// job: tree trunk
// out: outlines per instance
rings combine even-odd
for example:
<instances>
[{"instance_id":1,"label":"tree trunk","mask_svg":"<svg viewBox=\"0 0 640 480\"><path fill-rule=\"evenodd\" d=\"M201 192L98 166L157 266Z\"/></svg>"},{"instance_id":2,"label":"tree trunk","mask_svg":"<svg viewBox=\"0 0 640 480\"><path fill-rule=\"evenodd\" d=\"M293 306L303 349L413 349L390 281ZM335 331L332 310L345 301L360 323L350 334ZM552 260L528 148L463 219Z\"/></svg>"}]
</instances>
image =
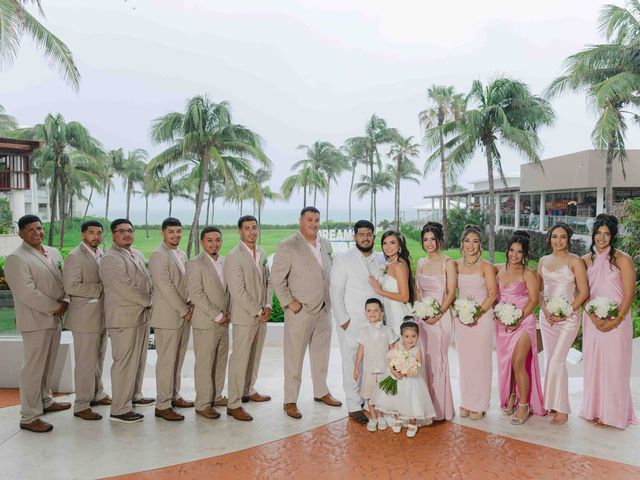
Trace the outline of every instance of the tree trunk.
<instances>
[{"instance_id":1,"label":"tree trunk","mask_svg":"<svg viewBox=\"0 0 640 480\"><path fill-rule=\"evenodd\" d=\"M394 209L394 215L395 227L398 232L400 232L400 219L399 215L400 207L399 209L400 197L400 182L401 166L402 160L401 155L398 155L396 166L395 192L394 198L395 202Z\"/></svg>"},{"instance_id":2,"label":"tree trunk","mask_svg":"<svg viewBox=\"0 0 640 480\"><path fill-rule=\"evenodd\" d=\"M73 200L73 195L70 195L69 197L68 208L68 213L69 221L72 222L74 217L73 212L74 201Z\"/></svg>"},{"instance_id":3,"label":"tree trunk","mask_svg":"<svg viewBox=\"0 0 640 480\"><path fill-rule=\"evenodd\" d=\"M168 216L171 217L172 215L172 211L173 195L171 194L170 193L168 197L169 205L169 211Z\"/></svg>"},{"instance_id":4,"label":"tree trunk","mask_svg":"<svg viewBox=\"0 0 640 480\"><path fill-rule=\"evenodd\" d=\"M613 174L612 169L614 157L614 146L613 142L610 142L608 147L606 159L605 192L605 212L610 215L613 214Z\"/></svg>"},{"instance_id":5,"label":"tree trunk","mask_svg":"<svg viewBox=\"0 0 640 480\"><path fill-rule=\"evenodd\" d=\"M52 181L49 200L51 213L50 220L50 226L48 236L48 246L53 246L54 233L55 229L55 223L57 212L57 204L58 182L57 171L58 173L57 160L56 162L56 166L54 166L54 173Z\"/></svg>"},{"instance_id":6,"label":"tree trunk","mask_svg":"<svg viewBox=\"0 0 640 480\"><path fill-rule=\"evenodd\" d=\"M317 186L318 185L314 186L313 202L313 206L316 207L317 193Z\"/></svg>"},{"instance_id":7,"label":"tree trunk","mask_svg":"<svg viewBox=\"0 0 640 480\"><path fill-rule=\"evenodd\" d=\"M206 225L209 225L210 206L211 204L211 191L209 188L209 193L207 197L206 219Z\"/></svg>"},{"instance_id":8,"label":"tree trunk","mask_svg":"<svg viewBox=\"0 0 640 480\"><path fill-rule=\"evenodd\" d=\"M374 229L377 228L377 213L376 200L377 192L373 191L373 204L372 202L373 210L373 215L372 222L374 226Z\"/></svg>"},{"instance_id":9,"label":"tree trunk","mask_svg":"<svg viewBox=\"0 0 640 480\"><path fill-rule=\"evenodd\" d=\"M328 180L327 184L326 197L326 210L325 214L327 229L329 228L329 200L330 184L329 179L326 180Z\"/></svg>"},{"instance_id":10,"label":"tree trunk","mask_svg":"<svg viewBox=\"0 0 640 480\"><path fill-rule=\"evenodd\" d=\"M351 227L352 223L352 193L355 176L355 164L354 166L351 178L349 194L349 213L348 211L349 219L349 224Z\"/></svg>"},{"instance_id":11,"label":"tree trunk","mask_svg":"<svg viewBox=\"0 0 640 480\"><path fill-rule=\"evenodd\" d=\"M441 198L441 206L442 216L441 220L443 227L443 249L446 249L448 245L448 228L446 192L446 160L444 150L444 137L441 131L439 135L441 170L441 187L442 191Z\"/></svg>"},{"instance_id":12,"label":"tree trunk","mask_svg":"<svg viewBox=\"0 0 640 480\"><path fill-rule=\"evenodd\" d=\"M88 199L86 207L84 213L83 218L83 222L87 216L89 207L91 203L93 192L94 194L94 189L92 186L90 190L90 195Z\"/></svg>"},{"instance_id":13,"label":"tree trunk","mask_svg":"<svg viewBox=\"0 0 640 480\"><path fill-rule=\"evenodd\" d=\"M212 201L211 216L211 224L215 223L214 222L215 208L215 203L216 197L213 197Z\"/></svg>"},{"instance_id":14,"label":"tree trunk","mask_svg":"<svg viewBox=\"0 0 640 480\"><path fill-rule=\"evenodd\" d=\"M259 226L258 233L258 244L261 244L261 227L261 205L259 202L257 208L257 212L258 228Z\"/></svg>"},{"instance_id":15,"label":"tree trunk","mask_svg":"<svg viewBox=\"0 0 640 480\"><path fill-rule=\"evenodd\" d=\"M199 219L202 207L205 187L209 169L209 159L206 153L200 155L201 172L198 190L196 195L194 216L188 240L187 249L187 257L190 258L194 241L198 236ZM199 250L197 246L195 250Z\"/></svg>"},{"instance_id":16,"label":"tree trunk","mask_svg":"<svg viewBox=\"0 0 640 480\"><path fill-rule=\"evenodd\" d=\"M130 211L131 189L131 180L127 180L126 197L126 214L125 218L129 221Z\"/></svg>"},{"instance_id":17,"label":"tree trunk","mask_svg":"<svg viewBox=\"0 0 640 480\"><path fill-rule=\"evenodd\" d=\"M489 191L489 209L488 238L489 242L488 249L488 260L493 263L495 251L495 227L496 223L495 208L495 194L493 170L493 161L490 150L486 144L485 149L487 162Z\"/></svg>"},{"instance_id":18,"label":"tree trunk","mask_svg":"<svg viewBox=\"0 0 640 480\"><path fill-rule=\"evenodd\" d=\"M370 174L370 221L374 224L374 228L376 227L375 216L375 193L373 189L374 170L373 159L373 154L370 154L369 158Z\"/></svg>"},{"instance_id":19,"label":"tree trunk","mask_svg":"<svg viewBox=\"0 0 640 480\"><path fill-rule=\"evenodd\" d=\"M303 189L303 207L304 209L307 205L307 186L305 185Z\"/></svg>"},{"instance_id":20,"label":"tree trunk","mask_svg":"<svg viewBox=\"0 0 640 480\"><path fill-rule=\"evenodd\" d=\"M148 217L148 195L145 195L145 226L146 238L149 238Z\"/></svg>"},{"instance_id":21,"label":"tree trunk","mask_svg":"<svg viewBox=\"0 0 640 480\"><path fill-rule=\"evenodd\" d=\"M106 229L110 227L108 219L109 204L110 198L110 189L111 181L109 177L109 179L106 188L106 193L105 214L105 221L108 225L105 225L105 230ZM109 237L110 236L106 235L103 238L106 247L108 245L108 241Z\"/></svg>"},{"instance_id":22,"label":"tree trunk","mask_svg":"<svg viewBox=\"0 0 640 480\"><path fill-rule=\"evenodd\" d=\"M59 249L62 249L64 240L64 231L65 217L64 213L65 207L65 184L64 179L61 178L60 185L60 189L58 193L59 203L60 220L59 225Z\"/></svg>"}]
</instances>

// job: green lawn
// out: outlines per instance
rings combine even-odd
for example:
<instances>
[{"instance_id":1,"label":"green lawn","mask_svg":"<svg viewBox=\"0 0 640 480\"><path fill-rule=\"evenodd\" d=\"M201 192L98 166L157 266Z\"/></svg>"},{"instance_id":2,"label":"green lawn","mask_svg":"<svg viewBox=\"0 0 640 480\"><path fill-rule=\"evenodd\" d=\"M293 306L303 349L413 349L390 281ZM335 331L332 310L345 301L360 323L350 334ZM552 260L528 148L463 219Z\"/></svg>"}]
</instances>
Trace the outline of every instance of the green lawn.
<instances>
[{"instance_id":1,"label":"green lawn","mask_svg":"<svg viewBox=\"0 0 640 480\"><path fill-rule=\"evenodd\" d=\"M0 335L15 335L17 334L15 326L15 314L14 309L10 308L2 308L0 311Z\"/></svg>"}]
</instances>

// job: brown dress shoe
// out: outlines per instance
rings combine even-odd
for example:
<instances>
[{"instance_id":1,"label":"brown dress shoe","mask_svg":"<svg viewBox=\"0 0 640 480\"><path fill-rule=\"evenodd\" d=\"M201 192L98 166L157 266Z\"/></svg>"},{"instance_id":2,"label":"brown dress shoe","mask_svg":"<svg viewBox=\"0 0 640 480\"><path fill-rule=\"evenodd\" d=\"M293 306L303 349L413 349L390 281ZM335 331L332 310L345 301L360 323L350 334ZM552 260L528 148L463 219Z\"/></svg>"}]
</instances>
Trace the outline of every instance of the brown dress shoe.
<instances>
[{"instance_id":1,"label":"brown dress shoe","mask_svg":"<svg viewBox=\"0 0 640 480\"><path fill-rule=\"evenodd\" d=\"M108 395L103 398L99 400L95 400L90 402L90 406L94 406L103 405L107 406L112 404L112 400L110 396L109 397Z\"/></svg>"},{"instance_id":2,"label":"brown dress shoe","mask_svg":"<svg viewBox=\"0 0 640 480\"><path fill-rule=\"evenodd\" d=\"M26 430L37 433L44 433L53 430L53 425L43 421L37 418L31 422L27 423L20 423L20 428Z\"/></svg>"},{"instance_id":3,"label":"brown dress shoe","mask_svg":"<svg viewBox=\"0 0 640 480\"><path fill-rule=\"evenodd\" d=\"M342 405L342 402L336 399L329 393L328 393L322 397L313 399L317 402L321 402L329 406L338 407Z\"/></svg>"},{"instance_id":4,"label":"brown dress shoe","mask_svg":"<svg viewBox=\"0 0 640 480\"><path fill-rule=\"evenodd\" d=\"M284 410L288 416L297 419L301 418L302 416L300 412L297 407L296 403L285 403L284 406Z\"/></svg>"},{"instance_id":5,"label":"brown dress shoe","mask_svg":"<svg viewBox=\"0 0 640 480\"><path fill-rule=\"evenodd\" d=\"M162 418L168 421L180 421L184 420L184 416L176 412L171 408L162 409L162 410L155 408L155 416Z\"/></svg>"},{"instance_id":6,"label":"brown dress shoe","mask_svg":"<svg viewBox=\"0 0 640 480\"><path fill-rule=\"evenodd\" d=\"M87 408L87 409L79 411L74 413L74 417L78 417L84 420L98 420L102 419L102 415L92 411L91 408Z\"/></svg>"},{"instance_id":7,"label":"brown dress shoe","mask_svg":"<svg viewBox=\"0 0 640 480\"><path fill-rule=\"evenodd\" d=\"M220 413L215 410L216 409L210 406L208 406L201 410L195 410L197 415L203 416L204 417L208 419L216 419L220 417Z\"/></svg>"},{"instance_id":8,"label":"brown dress shoe","mask_svg":"<svg viewBox=\"0 0 640 480\"><path fill-rule=\"evenodd\" d=\"M243 403L254 402L263 402L270 401L271 397L267 395L263 395L257 392L256 393L246 396L242 396L242 401Z\"/></svg>"},{"instance_id":9,"label":"brown dress shoe","mask_svg":"<svg viewBox=\"0 0 640 480\"><path fill-rule=\"evenodd\" d=\"M237 407L239 408L227 408L227 415L231 416L235 419L241 421L252 421L253 417L246 412L242 407Z\"/></svg>"},{"instance_id":10,"label":"brown dress shoe","mask_svg":"<svg viewBox=\"0 0 640 480\"><path fill-rule=\"evenodd\" d=\"M143 420L144 415L137 413L133 411L126 412L128 413L117 415L110 415L110 420L115 421L126 423L133 423L138 422Z\"/></svg>"},{"instance_id":11,"label":"brown dress shoe","mask_svg":"<svg viewBox=\"0 0 640 480\"><path fill-rule=\"evenodd\" d=\"M150 405L155 403L155 398L147 397L143 397L135 401L134 399L131 404L136 405L145 406Z\"/></svg>"},{"instance_id":12,"label":"brown dress shoe","mask_svg":"<svg viewBox=\"0 0 640 480\"><path fill-rule=\"evenodd\" d=\"M69 409L71 407L71 403L67 402L52 402L50 405L43 410L45 413L61 411Z\"/></svg>"},{"instance_id":13,"label":"brown dress shoe","mask_svg":"<svg viewBox=\"0 0 640 480\"><path fill-rule=\"evenodd\" d=\"M228 404L228 398L224 397L221 397L213 402L212 405L213 407L218 406L225 406L225 408Z\"/></svg>"},{"instance_id":14,"label":"brown dress shoe","mask_svg":"<svg viewBox=\"0 0 640 480\"><path fill-rule=\"evenodd\" d=\"M195 405L193 401L187 400L184 399L180 397L175 400L174 399L171 403L174 408L191 408Z\"/></svg>"},{"instance_id":15,"label":"brown dress shoe","mask_svg":"<svg viewBox=\"0 0 640 480\"><path fill-rule=\"evenodd\" d=\"M349 412L349 417L357 423L360 424L366 424L368 423L368 419L365 414L363 410L361 410L357 411Z\"/></svg>"}]
</instances>

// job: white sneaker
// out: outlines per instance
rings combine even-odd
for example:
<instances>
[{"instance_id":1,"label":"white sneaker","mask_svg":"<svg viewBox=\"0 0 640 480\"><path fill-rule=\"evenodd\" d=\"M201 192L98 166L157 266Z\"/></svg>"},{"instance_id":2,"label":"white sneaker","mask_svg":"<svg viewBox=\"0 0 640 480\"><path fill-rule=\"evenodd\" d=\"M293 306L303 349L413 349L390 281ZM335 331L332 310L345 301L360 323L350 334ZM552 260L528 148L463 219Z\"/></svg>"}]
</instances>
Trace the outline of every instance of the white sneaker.
<instances>
[{"instance_id":1,"label":"white sneaker","mask_svg":"<svg viewBox=\"0 0 640 480\"><path fill-rule=\"evenodd\" d=\"M407 429L407 437L412 438L416 435L418 428L416 424L410 424Z\"/></svg>"},{"instance_id":2,"label":"white sneaker","mask_svg":"<svg viewBox=\"0 0 640 480\"><path fill-rule=\"evenodd\" d=\"M396 419L395 418L394 423L392 426L392 431L397 434L398 433L400 433L402 428L402 424L400 419Z\"/></svg>"},{"instance_id":3,"label":"white sneaker","mask_svg":"<svg viewBox=\"0 0 640 480\"><path fill-rule=\"evenodd\" d=\"M386 420L384 416L382 416L378 418L377 423L377 429L382 431L386 430L388 426Z\"/></svg>"},{"instance_id":4,"label":"white sneaker","mask_svg":"<svg viewBox=\"0 0 640 480\"><path fill-rule=\"evenodd\" d=\"M367 430L371 432L375 432L377 429L378 425L378 421L375 419L369 419L367 426Z\"/></svg>"}]
</instances>

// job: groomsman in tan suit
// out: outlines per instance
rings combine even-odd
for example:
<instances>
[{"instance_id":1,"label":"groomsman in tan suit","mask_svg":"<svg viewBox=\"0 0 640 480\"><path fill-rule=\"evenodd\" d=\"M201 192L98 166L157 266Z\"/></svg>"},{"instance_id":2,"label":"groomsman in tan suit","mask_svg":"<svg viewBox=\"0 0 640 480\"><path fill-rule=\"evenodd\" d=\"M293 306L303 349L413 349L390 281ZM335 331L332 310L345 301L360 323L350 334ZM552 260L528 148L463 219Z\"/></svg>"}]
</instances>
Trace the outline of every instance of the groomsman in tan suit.
<instances>
[{"instance_id":1,"label":"groomsman in tan suit","mask_svg":"<svg viewBox=\"0 0 640 480\"><path fill-rule=\"evenodd\" d=\"M227 414L238 420L249 421L253 419L242 407L240 403L269 401L271 397L267 395L262 395L255 390L256 381L269 319L271 312L271 301L272 291L269 285L269 274L265 252L256 245L259 229L256 218L250 215L239 218L238 229L241 241L227 256L225 267L225 278L231 294L231 322L233 326L233 345L229 363L229 398Z\"/></svg>"},{"instance_id":2,"label":"groomsman in tan suit","mask_svg":"<svg viewBox=\"0 0 640 480\"><path fill-rule=\"evenodd\" d=\"M99 273L104 287L105 322L111 341L113 363L111 369L112 395L111 420L129 423L142 421L143 415L133 411L133 405L148 405L154 403L155 399L142 397L142 386L147 354L149 331L149 314L151 306L152 284L142 253L132 248L135 237L134 229L129 219L116 219L111 224L113 245L102 257L99 267Z\"/></svg>"},{"instance_id":3,"label":"groomsman in tan suit","mask_svg":"<svg viewBox=\"0 0 640 480\"><path fill-rule=\"evenodd\" d=\"M59 267L62 260L60 254L56 249L42 245L44 233L40 218L33 215L25 215L18 220L19 235L24 242L6 258L4 270L6 280L12 291L14 300L17 330L21 332L23 340L24 360L19 381L21 409L20 428L38 433L51 431L54 426L38 418L44 413L69 409L72 404L54 402L52 395L52 374L61 336L61 320L68 308L68 300L65 296L62 277Z\"/></svg>"},{"instance_id":4,"label":"groomsman in tan suit","mask_svg":"<svg viewBox=\"0 0 640 480\"><path fill-rule=\"evenodd\" d=\"M64 326L73 332L75 367L74 373L75 389L74 416L87 420L100 420L102 416L91 410L92 405L111 405L111 398L103 391L102 375L104 359L107 345L107 335L104 319L104 300L103 287L99 275L99 263L103 254L99 246L102 241L103 228L101 223L94 220L85 222L81 226L81 243L66 256L63 265L63 278L65 291L71 300Z\"/></svg>"},{"instance_id":5,"label":"groomsman in tan suit","mask_svg":"<svg viewBox=\"0 0 640 480\"><path fill-rule=\"evenodd\" d=\"M299 393L305 350L309 349L314 396L314 400L332 406L341 406L341 402L336 399L330 394L326 381L329 360L331 333L329 284L331 265L330 242L317 236L320 225L320 212L314 207L304 207L301 212L299 222L300 228L298 232L280 243L274 258L271 275L271 282L274 290L284 308L285 313L284 344L284 368L285 382L284 410L291 418L302 418L296 404Z\"/></svg>"},{"instance_id":6,"label":"groomsman in tan suit","mask_svg":"<svg viewBox=\"0 0 640 480\"><path fill-rule=\"evenodd\" d=\"M219 253L222 246L222 233L217 227L207 226L201 232L200 241L203 251L196 257L186 263L188 293L194 306L192 321L195 361L194 373L196 394L195 407L197 414L209 419L216 419L220 417L214 406L227 406L227 398L222 396L226 373L229 347L229 292L224 278L225 260Z\"/></svg>"},{"instance_id":7,"label":"groomsman in tan suit","mask_svg":"<svg viewBox=\"0 0 640 480\"><path fill-rule=\"evenodd\" d=\"M169 217L163 221L161 229L163 240L151 254L149 260L149 269L153 284L151 319L150 325L154 328L155 341L157 354L156 375L157 396L156 401L155 416L170 421L183 421L185 416L176 412L172 407L185 408L193 407L195 403L182 398L179 392L181 383L181 371L188 345L193 308L188 296L185 272L186 255L178 249L182 236L182 224L177 218Z\"/></svg>"}]
</instances>

